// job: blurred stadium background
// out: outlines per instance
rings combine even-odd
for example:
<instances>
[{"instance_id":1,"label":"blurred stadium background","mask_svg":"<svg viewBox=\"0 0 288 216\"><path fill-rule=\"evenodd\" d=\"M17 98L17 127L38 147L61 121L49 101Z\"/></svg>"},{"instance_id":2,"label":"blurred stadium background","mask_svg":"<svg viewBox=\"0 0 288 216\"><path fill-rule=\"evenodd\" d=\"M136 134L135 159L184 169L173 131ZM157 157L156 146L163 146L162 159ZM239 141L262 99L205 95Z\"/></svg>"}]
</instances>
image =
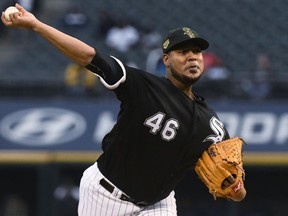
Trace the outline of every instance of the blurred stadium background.
<instances>
[{"instance_id":1,"label":"blurred stadium background","mask_svg":"<svg viewBox=\"0 0 288 216\"><path fill-rule=\"evenodd\" d=\"M288 2L284 0L164 0L159 1L145 0L97 0L34 0L31 10L41 20L59 29L84 41L98 49L115 56L132 65L149 70L152 73L163 75L163 69L158 61L160 57L159 51L162 39L168 30L189 25L210 42L210 47L206 54L207 70L201 81L195 87L199 93L207 98L224 112L234 112L233 103L240 118L249 113L266 113L268 120L278 122L282 126L282 134L288 134L287 117L288 63L285 54L288 48L287 34ZM72 104L92 104L96 106L107 101L114 103L115 98L101 86L98 81L90 77L84 69L74 64L48 44L45 40L33 33L25 30L7 29L0 23L0 94L1 98L0 119L8 115L10 107L16 111L17 106L21 108L28 107L54 106L67 108ZM77 203L73 196L64 201L64 191L78 186L83 170L96 159L97 153L82 157L81 153L71 156L63 155L68 160L55 158L55 149L48 149L47 153L38 147L25 148L0 138L1 171L0 186L0 216L72 216L70 212ZM212 215L233 216L241 215L254 216L287 216L287 199L285 195L288 190L287 184L288 176L288 139L281 142L275 136L261 149L257 143L248 151L247 166L247 199L242 203L236 203L220 200L215 202L192 172L177 189L178 193L179 216L208 216ZM2 11L8 6L12 5L15 1L1 0L0 7ZM271 123L270 133L277 134L277 130L281 130ZM18 158L17 163L13 162L11 158ZM60 146L60 150L71 150ZM23 0L23 5L31 2ZM54 152L52 159L48 154ZM66 213L61 212L60 205ZM62 190L56 188L63 185Z\"/></svg>"}]
</instances>

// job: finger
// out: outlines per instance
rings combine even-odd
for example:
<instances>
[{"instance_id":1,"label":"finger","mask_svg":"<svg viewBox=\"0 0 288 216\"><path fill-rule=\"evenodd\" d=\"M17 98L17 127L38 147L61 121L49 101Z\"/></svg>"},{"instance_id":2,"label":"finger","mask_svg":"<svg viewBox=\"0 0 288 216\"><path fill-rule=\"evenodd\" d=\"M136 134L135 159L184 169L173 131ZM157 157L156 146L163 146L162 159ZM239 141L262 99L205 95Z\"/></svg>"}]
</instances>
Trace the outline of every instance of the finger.
<instances>
[{"instance_id":1,"label":"finger","mask_svg":"<svg viewBox=\"0 0 288 216\"><path fill-rule=\"evenodd\" d=\"M235 182L236 180L231 174L227 179L230 184L236 183Z\"/></svg>"},{"instance_id":2,"label":"finger","mask_svg":"<svg viewBox=\"0 0 288 216\"><path fill-rule=\"evenodd\" d=\"M227 188L231 185L226 178L222 183L222 189L226 189Z\"/></svg>"},{"instance_id":3,"label":"finger","mask_svg":"<svg viewBox=\"0 0 288 216\"><path fill-rule=\"evenodd\" d=\"M19 18L21 16L21 12L17 13L12 14L12 15L15 20Z\"/></svg>"},{"instance_id":4,"label":"finger","mask_svg":"<svg viewBox=\"0 0 288 216\"><path fill-rule=\"evenodd\" d=\"M20 4L16 3L15 6L20 12L25 12L25 10Z\"/></svg>"},{"instance_id":5,"label":"finger","mask_svg":"<svg viewBox=\"0 0 288 216\"><path fill-rule=\"evenodd\" d=\"M11 21L7 21L5 17L4 12L2 12L1 19L5 26L11 25Z\"/></svg>"},{"instance_id":6,"label":"finger","mask_svg":"<svg viewBox=\"0 0 288 216\"><path fill-rule=\"evenodd\" d=\"M11 19L10 24L11 22L15 25L18 24L18 21L22 15L22 13L21 12L17 12L9 15L10 17L10 21Z\"/></svg>"},{"instance_id":7,"label":"finger","mask_svg":"<svg viewBox=\"0 0 288 216\"><path fill-rule=\"evenodd\" d=\"M226 178L225 179L222 183L222 186L220 186L224 189L229 187L233 184L235 183L236 179L231 175Z\"/></svg>"}]
</instances>

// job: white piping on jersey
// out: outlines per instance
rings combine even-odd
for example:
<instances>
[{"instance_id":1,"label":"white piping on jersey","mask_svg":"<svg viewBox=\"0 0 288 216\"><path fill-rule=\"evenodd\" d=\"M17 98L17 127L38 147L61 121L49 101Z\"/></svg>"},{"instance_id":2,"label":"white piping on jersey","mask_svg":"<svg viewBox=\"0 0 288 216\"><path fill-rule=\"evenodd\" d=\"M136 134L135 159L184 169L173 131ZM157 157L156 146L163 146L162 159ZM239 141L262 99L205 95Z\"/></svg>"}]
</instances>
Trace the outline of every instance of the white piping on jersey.
<instances>
[{"instance_id":1,"label":"white piping on jersey","mask_svg":"<svg viewBox=\"0 0 288 216\"><path fill-rule=\"evenodd\" d=\"M126 80L126 70L122 62L118 59L113 56L110 56L115 59L115 60L120 66L123 72L123 76L114 84L113 85L109 85L102 77L97 74L95 74L100 80L103 85L107 88L111 90L114 90L115 89L122 83Z\"/></svg>"}]
</instances>

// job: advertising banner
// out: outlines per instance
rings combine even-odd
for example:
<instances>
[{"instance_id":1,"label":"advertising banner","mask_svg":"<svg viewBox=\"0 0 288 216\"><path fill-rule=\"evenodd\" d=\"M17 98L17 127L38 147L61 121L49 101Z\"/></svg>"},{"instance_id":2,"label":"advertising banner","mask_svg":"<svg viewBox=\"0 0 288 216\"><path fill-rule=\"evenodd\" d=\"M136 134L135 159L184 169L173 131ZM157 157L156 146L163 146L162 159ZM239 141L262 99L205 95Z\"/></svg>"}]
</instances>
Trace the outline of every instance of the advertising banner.
<instances>
[{"instance_id":1,"label":"advertising banner","mask_svg":"<svg viewBox=\"0 0 288 216\"><path fill-rule=\"evenodd\" d=\"M84 152L88 153L97 152L101 152L101 141L105 134L110 131L116 120L119 108L119 101L112 99L88 99L56 99L52 100L28 99L18 100L2 100L0 103L0 151L6 153L9 151L40 152ZM288 162L286 153L288 153L288 103L280 102L262 103L242 101L220 101L222 102L211 101L210 104L214 107L222 122L226 125L231 137L238 136L243 137L247 144L243 148L245 152L252 153L253 158L247 160L257 160L257 155L261 155L261 161L272 156L274 161L280 159Z\"/></svg>"}]
</instances>

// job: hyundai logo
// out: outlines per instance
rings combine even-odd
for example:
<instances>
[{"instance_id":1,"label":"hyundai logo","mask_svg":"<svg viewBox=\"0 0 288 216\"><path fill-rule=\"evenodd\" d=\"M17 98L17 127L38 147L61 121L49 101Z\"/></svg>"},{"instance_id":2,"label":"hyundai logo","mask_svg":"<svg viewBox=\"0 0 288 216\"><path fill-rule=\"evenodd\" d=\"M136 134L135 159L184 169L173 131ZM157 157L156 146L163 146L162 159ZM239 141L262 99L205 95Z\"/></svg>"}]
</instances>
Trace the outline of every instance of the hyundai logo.
<instances>
[{"instance_id":1,"label":"hyundai logo","mask_svg":"<svg viewBox=\"0 0 288 216\"><path fill-rule=\"evenodd\" d=\"M86 128L86 122L84 118L80 115L74 112L65 109L53 108L32 108L34 109L29 109L18 111L4 117L0 123L0 132L6 139L14 142L19 144L31 146L45 146L61 144L74 140L79 137L83 134Z\"/></svg>"}]
</instances>

